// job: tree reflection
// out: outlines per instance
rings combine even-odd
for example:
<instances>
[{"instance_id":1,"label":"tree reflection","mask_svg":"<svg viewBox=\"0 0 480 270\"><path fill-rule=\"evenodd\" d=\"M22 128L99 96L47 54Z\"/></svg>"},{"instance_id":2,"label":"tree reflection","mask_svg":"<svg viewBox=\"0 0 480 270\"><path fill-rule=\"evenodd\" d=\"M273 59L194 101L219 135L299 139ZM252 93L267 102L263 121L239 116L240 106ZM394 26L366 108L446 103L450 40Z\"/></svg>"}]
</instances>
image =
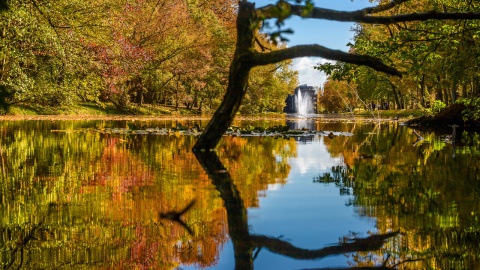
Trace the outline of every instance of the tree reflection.
<instances>
[{"instance_id":1,"label":"tree reflection","mask_svg":"<svg viewBox=\"0 0 480 270\"><path fill-rule=\"evenodd\" d=\"M377 221L377 226L380 232L388 232L393 228L401 230L402 234L400 241L377 252L377 256L391 254L393 261L409 262L409 267L417 269L478 269L480 259L478 242L480 238L479 227L479 167L480 167L478 134L459 131L453 126L451 133L439 135L432 132L411 130L408 135L397 138L394 132L387 127L381 130L380 137L354 151L352 147L337 148L333 143L331 149L338 149L344 157L345 165L333 167L330 172L315 177L313 181L318 183L335 184L339 189L340 195L349 195L348 204L354 205L360 215L374 217ZM376 255L358 253L351 257L358 266L364 265ZM367 160L358 153L368 153L372 158ZM396 144L385 144L390 141ZM351 145L359 145L354 141Z\"/></svg>"},{"instance_id":2,"label":"tree reflection","mask_svg":"<svg viewBox=\"0 0 480 270\"><path fill-rule=\"evenodd\" d=\"M217 265L228 236L228 228L236 250L237 268L248 269L253 267L255 259L265 254L265 250L299 260L319 259L329 255L347 252L356 268L375 266L396 267L397 263L427 257L423 262L411 262L407 266L413 268L478 269L479 240L480 152L480 134L457 130L456 136L448 137L420 131L425 141L414 146L417 135L397 125L379 126L357 124L354 137L325 138L324 143L333 157L342 157L346 166L333 169L329 175L315 181L336 184L361 216L375 217L378 231L388 237L391 231L401 230L401 237L391 237L384 246L363 247L355 235L347 237L344 243L331 247L310 250L294 246L283 239L250 234L246 209L259 207L259 197L265 196L269 186L286 184L292 168L289 160L297 154L298 141L262 137L225 137L217 153L194 153L190 151L196 138L192 136L156 136L133 134L114 134L96 131L114 127L125 127L129 124L122 122L0 122L0 268L42 269L72 267L87 269L111 268L122 269L174 269L179 266L206 268ZM176 124L168 122L140 123L149 127L168 127ZM352 126L339 127L332 124L317 127L326 130L344 130ZM376 242L374 237L365 239L364 244ZM380 238L378 246L385 240Z\"/></svg>"},{"instance_id":3,"label":"tree reflection","mask_svg":"<svg viewBox=\"0 0 480 270\"><path fill-rule=\"evenodd\" d=\"M337 245L314 250L300 248L278 238L270 237L263 235L255 235L249 233L247 212L242 199L229 173L220 160L215 152L211 151L195 152L195 155L202 166L210 177L217 190L218 190L226 208L229 232L234 247L235 265L235 269L253 269L253 261L257 256L261 249L265 248L275 253L297 259L307 260L323 258L332 255L354 252L367 251L372 251L380 249L384 243L386 239L395 236L398 232L392 232L379 235L373 235L369 237L361 239L352 239L351 241ZM384 265L378 267L352 268L353 269L393 269ZM258 250L253 257L253 250Z\"/></svg>"}]
</instances>

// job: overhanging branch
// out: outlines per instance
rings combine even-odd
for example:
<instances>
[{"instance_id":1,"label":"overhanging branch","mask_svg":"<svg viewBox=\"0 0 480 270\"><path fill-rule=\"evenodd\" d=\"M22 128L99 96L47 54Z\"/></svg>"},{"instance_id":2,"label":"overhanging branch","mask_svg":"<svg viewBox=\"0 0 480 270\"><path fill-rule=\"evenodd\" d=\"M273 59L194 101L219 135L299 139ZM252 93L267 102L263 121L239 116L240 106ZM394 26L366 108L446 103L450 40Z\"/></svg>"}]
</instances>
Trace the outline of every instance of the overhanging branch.
<instances>
[{"instance_id":1,"label":"overhanging branch","mask_svg":"<svg viewBox=\"0 0 480 270\"><path fill-rule=\"evenodd\" d=\"M414 13L404 14L389 16L366 16L362 18L358 22L364 23L375 24L386 24L402 22L422 21L433 20L476 20L480 19L480 12L467 12L461 13L453 12L449 12L427 11L429 12Z\"/></svg>"},{"instance_id":2,"label":"overhanging branch","mask_svg":"<svg viewBox=\"0 0 480 270\"><path fill-rule=\"evenodd\" d=\"M386 240L397 235L399 232L391 232L386 234L374 235L360 239L355 239L352 242L323 248L314 250L300 248L295 246L290 243L277 238L268 237L263 235L252 235L250 236L253 246L259 248L263 247L269 249L271 252L290 257L291 258L305 260L320 259L328 256L354 252L361 252L378 250L382 247Z\"/></svg>"},{"instance_id":3,"label":"overhanging branch","mask_svg":"<svg viewBox=\"0 0 480 270\"><path fill-rule=\"evenodd\" d=\"M304 11L306 7L302 5L292 5L285 2L281 2L284 8L288 7L290 10L290 15L301 16L299 17L307 18L322 19L338 21L353 22L359 20L367 15L377 13L391 9L409 0L394 0L389 3L380 5L374 7L370 7L354 11L341 11L317 7L313 8L310 13L306 14L305 15ZM277 5L269 5L264 7L257 9L258 13L265 19L272 19L277 18L276 15Z\"/></svg>"},{"instance_id":4,"label":"overhanging branch","mask_svg":"<svg viewBox=\"0 0 480 270\"><path fill-rule=\"evenodd\" d=\"M396 69L385 64L379 59L371 56L365 55L350 54L339 50L333 50L320 45L299 45L293 47L277 51L266 53L255 53L251 55L252 59L251 63L255 66L273 64L286 60L301 57L320 57L331 60L366 66L385 73L401 77L402 76L401 72Z\"/></svg>"},{"instance_id":5,"label":"overhanging branch","mask_svg":"<svg viewBox=\"0 0 480 270\"><path fill-rule=\"evenodd\" d=\"M341 11L316 7L315 7L306 15L304 11L306 7L302 5L292 5L282 1L283 8L287 8L291 11L289 16L299 16L305 18L318 19L322 19L334 21L363 23L376 24L388 24L398 22L420 21L433 20L442 20L465 19L465 20L480 19L480 12L439 12L434 10L422 12L387 16L371 16L374 14L389 10L409 0L394 0L387 4L379 5L374 7L370 7L354 11ZM279 17L276 15L278 7L275 5L269 5L257 9L258 18L267 19L274 19Z\"/></svg>"}]
</instances>

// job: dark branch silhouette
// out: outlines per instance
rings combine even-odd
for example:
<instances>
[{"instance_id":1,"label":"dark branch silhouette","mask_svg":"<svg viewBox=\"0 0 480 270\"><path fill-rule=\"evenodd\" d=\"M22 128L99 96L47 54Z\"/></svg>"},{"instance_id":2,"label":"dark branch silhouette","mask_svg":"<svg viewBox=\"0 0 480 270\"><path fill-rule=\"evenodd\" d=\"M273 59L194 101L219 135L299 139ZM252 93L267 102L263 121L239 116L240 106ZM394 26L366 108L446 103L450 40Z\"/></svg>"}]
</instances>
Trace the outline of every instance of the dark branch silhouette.
<instances>
[{"instance_id":1,"label":"dark branch silhouette","mask_svg":"<svg viewBox=\"0 0 480 270\"><path fill-rule=\"evenodd\" d=\"M253 261L264 247L274 253L296 259L306 260L319 259L329 256L360 251L374 251L381 248L385 240L398 234L398 232L393 232L380 235L373 235L369 237L361 239L354 239L350 242L314 250L304 249L293 246L291 243L272 237L261 235L251 235L249 231L247 212L239 193L230 175L214 151L203 151L201 152L195 152L197 159L210 177L224 202L227 214L229 233L234 249L236 269L253 269ZM384 266L379 267L365 268L350 268L353 269L392 269ZM252 250L257 249L255 253Z\"/></svg>"},{"instance_id":2,"label":"dark branch silhouette","mask_svg":"<svg viewBox=\"0 0 480 270\"><path fill-rule=\"evenodd\" d=\"M255 4L242 0L239 4L236 26L237 30L237 41L234 55L230 66L227 89L223 100L193 148L194 152L207 151L215 148L225 132L231 124L240 106L247 90L250 70L256 66L276 63L285 60L305 56L318 56L333 60L360 65L368 66L378 71L397 76L401 76L401 72L394 67L386 65L379 59L373 57L346 53L329 49L319 45L310 45L298 46L265 54L255 53L255 42L258 28L265 19L276 19L282 21L291 16L301 16L305 18L324 19L334 21L355 22L387 25L392 23L414 21L463 19L480 19L480 13L476 12L454 13L434 11L387 16L373 16L380 12L387 11L408 1L406 0L394 0L389 3L349 12L332 10L313 7L310 11L306 6L292 5L285 1L278 1L278 5L270 5L256 9ZM287 9L287 14L278 11L281 6Z\"/></svg>"},{"instance_id":3,"label":"dark branch silhouette","mask_svg":"<svg viewBox=\"0 0 480 270\"><path fill-rule=\"evenodd\" d=\"M269 237L261 235L252 235L251 240L253 245L260 248L262 247L268 249L272 252L296 259L309 260L323 258L329 256L353 252L372 251L380 249L386 240L398 234L398 231L385 234L377 235L373 235L366 238L358 239L354 239L354 241L350 243L344 243L334 246L330 246L316 250L304 249L296 247L290 243L277 238Z\"/></svg>"},{"instance_id":4,"label":"dark branch silhouette","mask_svg":"<svg viewBox=\"0 0 480 270\"><path fill-rule=\"evenodd\" d=\"M367 66L379 71L392 75L395 75L401 77L402 75L398 70L385 64L378 58L366 55L351 54L338 50L334 50L318 45L301 45L295 46L286 49L265 53L257 53L253 54L252 58L253 65L264 65L277 63L286 60L301 57L312 56L354 64Z\"/></svg>"},{"instance_id":5,"label":"dark branch silhouette","mask_svg":"<svg viewBox=\"0 0 480 270\"><path fill-rule=\"evenodd\" d=\"M290 16L299 16L303 18L316 19L322 19L343 22L352 22L374 24L388 24L402 22L436 20L465 20L480 19L480 12L440 12L433 10L423 12L384 16L373 16L373 14L389 10L409 0L402 0L398 1L393 1L387 4L362 9L354 11L340 11L315 7L309 14L304 14L305 5L293 5L283 2L282 5L289 6L290 12ZM277 5L269 5L258 9L258 12L261 18L273 19L277 18L276 13Z\"/></svg>"},{"instance_id":6,"label":"dark branch silhouette","mask_svg":"<svg viewBox=\"0 0 480 270\"><path fill-rule=\"evenodd\" d=\"M21 269L23 265L24 261L24 256L25 250L31 241L38 240L35 235L37 232L45 229L43 225L46 218L50 216L53 211L56 204L54 203L50 203L45 214L38 223L34 224L30 224L29 229L24 236L20 237L16 243L16 246L12 249L11 254L11 261L5 264L4 269L9 269L13 266L17 259L16 256L17 252L20 252L20 261L18 265L17 269Z\"/></svg>"},{"instance_id":7,"label":"dark branch silhouette","mask_svg":"<svg viewBox=\"0 0 480 270\"><path fill-rule=\"evenodd\" d=\"M181 219L182 215L192 208L195 203L195 200L192 200L185 208L180 211L171 211L164 213L159 213L160 220L161 219L166 219L177 223L181 225L184 229L188 231L189 234L194 235L194 233L188 225Z\"/></svg>"}]
</instances>

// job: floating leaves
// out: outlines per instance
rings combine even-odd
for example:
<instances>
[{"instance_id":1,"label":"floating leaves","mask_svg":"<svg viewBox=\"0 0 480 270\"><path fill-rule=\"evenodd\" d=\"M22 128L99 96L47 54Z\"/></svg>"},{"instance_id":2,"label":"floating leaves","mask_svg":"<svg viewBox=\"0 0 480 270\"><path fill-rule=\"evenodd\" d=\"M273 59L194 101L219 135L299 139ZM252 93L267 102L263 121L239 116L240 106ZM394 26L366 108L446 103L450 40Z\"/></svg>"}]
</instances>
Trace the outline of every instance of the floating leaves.
<instances>
[{"instance_id":1,"label":"floating leaves","mask_svg":"<svg viewBox=\"0 0 480 270\"><path fill-rule=\"evenodd\" d=\"M223 136L246 137L281 137L285 138L296 137L310 137L315 135L322 136L326 136L330 138L341 136L353 136L353 134L348 132L328 131L317 131L306 129L291 129L287 126L277 126L266 128L249 126L241 127L231 126ZM125 134L144 135L187 136L198 136L202 134L202 130L198 126L191 128L183 126L178 126L175 128L115 128L91 129L85 129L88 131L98 132L104 134ZM62 131L56 130L54 132L60 132Z\"/></svg>"}]
</instances>

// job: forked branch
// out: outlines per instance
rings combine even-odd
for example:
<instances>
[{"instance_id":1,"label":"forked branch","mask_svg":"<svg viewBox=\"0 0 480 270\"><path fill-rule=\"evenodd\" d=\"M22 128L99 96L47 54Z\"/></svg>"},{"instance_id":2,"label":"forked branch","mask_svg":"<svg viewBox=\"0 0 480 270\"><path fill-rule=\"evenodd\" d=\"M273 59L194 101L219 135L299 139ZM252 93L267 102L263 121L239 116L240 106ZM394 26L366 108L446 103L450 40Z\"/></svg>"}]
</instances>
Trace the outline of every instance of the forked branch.
<instances>
[{"instance_id":1,"label":"forked branch","mask_svg":"<svg viewBox=\"0 0 480 270\"><path fill-rule=\"evenodd\" d=\"M355 252L370 251L374 251L378 250L382 247L386 240L397 235L399 232L391 232L386 234L374 235L360 239L355 239L349 243L344 243L339 245L327 247L315 250L305 249L294 246L290 243L277 238L268 237L263 235L251 235L252 245L258 248L266 248L275 253L297 259L307 260L318 259L333 255Z\"/></svg>"},{"instance_id":2,"label":"forked branch","mask_svg":"<svg viewBox=\"0 0 480 270\"><path fill-rule=\"evenodd\" d=\"M309 12L305 12L307 7L303 5L292 5L282 1L281 4L281 9L289 9L289 16L299 16L304 18L321 19L344 22L352 22L374 24L388 24L402 22L436 20L457 20L461 19L465 20L480 19L480 12L441 12L434 10L415 13L410 13L387 16L372 16L375 14L389 10L409 0L395 0L385 4L353 11L341 11L316 7L312 8ZM267 19L274 19L279 18L277 14L279 6L278 5L270 5L263 7L257 9L258 18ZM280 18L283 20L287 18Z\"/></svg>"},{"instance_id":3,"label":"forked branch","mask_svg":"<svg viewBox=\"0 0 480 270\"><path fill-rule=\"evenodd\" d=\"M251 62L253 66L262 65L266 65L275 63L290 59L301 57L321 57L326 59L344 62L354 64L367 66L379 71L392 75L402 76L401 72L394 68L385 64L378 58L366 55L362 55L346 53L339 50L333 50L320 45L299 45L286 49L265 53L254 53L252 56Z\"/></svg>"}]
</instances>

